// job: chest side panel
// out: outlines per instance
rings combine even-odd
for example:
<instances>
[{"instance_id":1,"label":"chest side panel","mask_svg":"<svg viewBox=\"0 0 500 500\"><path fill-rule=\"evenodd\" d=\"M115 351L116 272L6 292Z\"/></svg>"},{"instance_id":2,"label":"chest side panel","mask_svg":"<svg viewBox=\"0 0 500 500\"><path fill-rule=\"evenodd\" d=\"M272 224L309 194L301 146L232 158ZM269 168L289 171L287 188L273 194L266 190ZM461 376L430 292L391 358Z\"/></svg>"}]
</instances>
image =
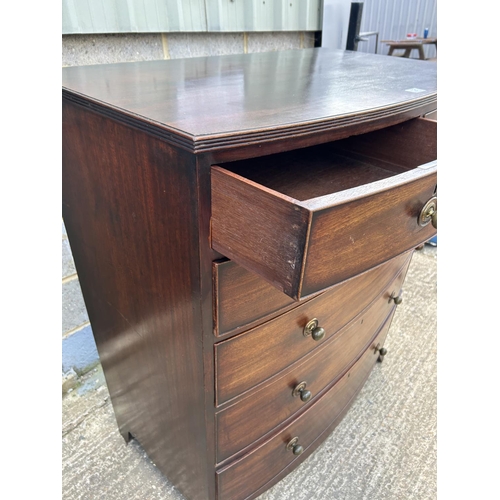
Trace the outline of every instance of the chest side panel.
<instances>
[{"instance_id":1,"label":"chest side panel","mask_svg":"<svg viewBox=\"0 0 500 500\"><path fill-rule=\"evenodd\" d=\"M125 438L130 432L140 443L157 465L189 499L207 499L207 473L199 276L199 262L196 171L192 155L178 150L155 138L63 100L63 214L83 293L118 424Z\"/></svg>"}]
</instances>

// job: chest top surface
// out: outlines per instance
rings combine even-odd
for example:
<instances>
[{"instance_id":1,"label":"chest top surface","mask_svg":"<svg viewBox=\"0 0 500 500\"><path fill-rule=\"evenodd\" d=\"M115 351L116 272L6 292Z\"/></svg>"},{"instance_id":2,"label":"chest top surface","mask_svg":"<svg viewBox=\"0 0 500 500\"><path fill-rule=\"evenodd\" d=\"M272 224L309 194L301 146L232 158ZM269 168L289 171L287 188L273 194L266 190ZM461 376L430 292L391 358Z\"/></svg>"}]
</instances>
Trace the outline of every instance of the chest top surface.
<instances>
[{"instance_id":1,"label":"chest top surface","mask_svg":"<svg viewBox=\"0 0 500 500\"><path fill-rule=\"evenodd\" d=\"M384 113L394 114L435 101L437 92L436 65L429 62L322 48L172 60L137 62L63 68L63 95L67 98L120 120L154 130L166 139L193 150L223 138L226 144L240 140L242 136L251 141L267 131L273 131L275 138L285 138L308 128L343 126L353 121L377 119Z\"/></svg>"}]
</instances>

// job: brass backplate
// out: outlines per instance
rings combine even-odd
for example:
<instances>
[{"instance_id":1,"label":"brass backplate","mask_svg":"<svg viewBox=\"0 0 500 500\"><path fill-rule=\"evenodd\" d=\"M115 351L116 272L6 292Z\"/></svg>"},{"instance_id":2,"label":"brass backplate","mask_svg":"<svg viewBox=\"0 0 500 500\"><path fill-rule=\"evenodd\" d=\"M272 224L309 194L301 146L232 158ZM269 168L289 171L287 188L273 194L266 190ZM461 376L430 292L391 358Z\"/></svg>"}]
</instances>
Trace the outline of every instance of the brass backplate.
<instances>
[{"instance_id":1,"label":"brass backplate","mask_svg":"<svg viewBox=\"0 0 500 500\"><path fill-rule=\"evenodd\" d=\"M319 322L317 318L313 318L315 319L312 319L305 325L304 330L303 332L304 336L308 336L312 334L313 330L315 330L318 326Z\"/></svg>"},{"instance_id":2,"label":"brass backplate","mask_svg":"<svg viewBox=\"0 0 500 500\"><path fill-rule=\"evenodd\" d=\"M437 210L437 197L433 197L428 200L422 209L419 216L418 221L419 225L423 227L429 224L432 220L432 216Z\"/></svg>"}]
</instances>

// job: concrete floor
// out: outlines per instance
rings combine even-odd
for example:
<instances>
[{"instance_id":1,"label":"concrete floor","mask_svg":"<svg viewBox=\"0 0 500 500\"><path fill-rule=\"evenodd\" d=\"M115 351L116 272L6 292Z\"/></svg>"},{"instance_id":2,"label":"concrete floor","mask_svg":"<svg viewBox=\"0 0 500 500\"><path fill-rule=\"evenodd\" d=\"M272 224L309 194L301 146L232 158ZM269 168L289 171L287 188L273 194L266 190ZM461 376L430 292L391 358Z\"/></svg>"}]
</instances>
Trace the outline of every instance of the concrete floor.
<instances>
[{"instance_id":1,"label":"concrete floor","mask_svg":"<svg viewBox=\"0 0 500 500\"><path fill-rule=\"evenodd\" d=\"M345 418L315 453L279 483L258 498L262 500L428 500L436 498L436 412L437 356L436 352L437 308L437 249L426 245L423 250L415 252L404 287L404 302L397 310L386 344L389 353L383 363L377 364L369 379ZM118 500L183 500L182 496L159 471L135 440L126 445L118 431L102 372L98 369L84 377L83 384L63 398L63 500L91 500L95 499Z\"/></svg>"}]
</instances>

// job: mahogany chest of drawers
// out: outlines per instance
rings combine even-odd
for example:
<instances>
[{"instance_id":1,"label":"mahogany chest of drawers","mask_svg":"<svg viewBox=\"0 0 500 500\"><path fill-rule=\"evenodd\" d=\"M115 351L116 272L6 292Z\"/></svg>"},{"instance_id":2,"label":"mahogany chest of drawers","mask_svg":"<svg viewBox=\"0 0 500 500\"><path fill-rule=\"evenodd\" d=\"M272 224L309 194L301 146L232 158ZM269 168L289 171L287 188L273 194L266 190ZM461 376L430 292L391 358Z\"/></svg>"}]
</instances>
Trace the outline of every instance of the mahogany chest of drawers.
<instances>
[{"instance_id":1,"label":"mahogany chest of drawers","mask_svg":"<svg viewBox=\"0 0 500 500\"><path fill-rule=\"evenodd\" d=\"M424 117L437 107L436 66L425 62L325 49L307 50L68 68L63 69L63 215L120 432L126 440L137 439L155 463L188 500L241 500L254 498L285 476L318 447L348 410L376 362L387 354L384 345L414 248L433 237L437 225L436 122Z\"/></svg>"}]
</instances>

